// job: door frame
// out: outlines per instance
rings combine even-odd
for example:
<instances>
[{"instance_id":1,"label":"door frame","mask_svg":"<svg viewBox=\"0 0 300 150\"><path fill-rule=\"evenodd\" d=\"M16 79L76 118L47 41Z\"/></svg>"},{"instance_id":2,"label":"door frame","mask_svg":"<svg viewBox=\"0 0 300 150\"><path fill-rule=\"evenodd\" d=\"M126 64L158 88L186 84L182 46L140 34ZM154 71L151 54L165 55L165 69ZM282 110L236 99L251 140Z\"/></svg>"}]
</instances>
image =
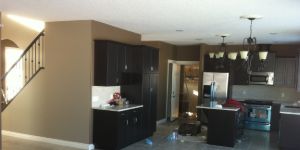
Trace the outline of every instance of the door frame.
<instances>
[{"instance_id":1,"label":"door frame","mask_svg":"<svg viewBox=\"0 0 300 150\"><path fill-rule=\"evenodd\" d=\"M166 104L165 108L166 106L165 118L166 120L170 120L169 119L171 115L171 103L169 93L170 95L169 90L169 83L170 85L169 81L170 69L169 65L174 63L180 65L180 66L183 65L191 65L198 64L199 66L200 61L179 61L168 59L167 68L167 75L166 90L166 94L165 101L166 99Z\"/></svg>"}]
</instances>

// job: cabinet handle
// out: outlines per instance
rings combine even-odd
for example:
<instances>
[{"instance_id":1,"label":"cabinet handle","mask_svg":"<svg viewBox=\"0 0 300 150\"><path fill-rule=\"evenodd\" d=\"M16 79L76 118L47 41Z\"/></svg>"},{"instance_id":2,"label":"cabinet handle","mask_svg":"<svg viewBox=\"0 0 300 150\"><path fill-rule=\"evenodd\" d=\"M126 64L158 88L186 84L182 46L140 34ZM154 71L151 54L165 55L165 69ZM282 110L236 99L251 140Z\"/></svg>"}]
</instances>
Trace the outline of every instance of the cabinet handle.
<instances>
[{"instance_id":1,"label":"cabinet handle","mask_svg":"<svg viewBox=\"0 0 300 150\"><path fill-rule=\"evenodd\" d=\"M152 72L154 69L152 65L150 69L151 69Z\"/></svg>"},{"instance_id":2,"label":"cabinet handle","mask_svg":"<svg viewBox=\"0 0 300 150\"><path fill-rule=\"evenodd\" d=\"M128 119L127 121L126 119L126 125L130 124L129 123Z\"/></svg>"},{"instance_id":3,"label":"cabinet handle","mask_svg":"<svg viewBox=\"0 0 300 150\"><path fill-rule=\"evenodd\" d=\"M135 123L139 122L138 121L137 116L135 119Z\"/></svg>"}]
</instances>

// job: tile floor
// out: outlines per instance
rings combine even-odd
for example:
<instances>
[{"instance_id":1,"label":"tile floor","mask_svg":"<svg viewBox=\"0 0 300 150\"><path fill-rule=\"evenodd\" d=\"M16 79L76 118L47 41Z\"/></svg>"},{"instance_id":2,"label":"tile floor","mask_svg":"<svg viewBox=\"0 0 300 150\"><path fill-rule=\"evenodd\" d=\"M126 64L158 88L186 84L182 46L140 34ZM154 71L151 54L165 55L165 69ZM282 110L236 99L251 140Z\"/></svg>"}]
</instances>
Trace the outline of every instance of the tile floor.
<instances>
[{"instance_id":1,"label":"tile floor","mask_svg":"<svg viewBox=\"0 0 300 150\"><path fill-rule=\"evenodd\" d=\"M179 140L173 141L168 138L168 137L173 130L179 126L173 123L165 123L157 126L157 131L152 138L153 144L151 145L146 144L144 140L138 142L134 144L128 146L123 150L151 150L149 149L158 150L200 150L198 149L205 150L278 150L277 137L278 137L277 133L272 133L255 131L251 130L245 130L244 136L240 139L242 140L236 144L234 148L225 147L212 145L209 145L202 141L202 142L195 140L195 137L185 136L187 137L179 136ZM80 150L78 149L66 147L50 144L39 142L34 142L26 140L5 136L3 136L3 150Z\"/></svg>"}]
</instances>

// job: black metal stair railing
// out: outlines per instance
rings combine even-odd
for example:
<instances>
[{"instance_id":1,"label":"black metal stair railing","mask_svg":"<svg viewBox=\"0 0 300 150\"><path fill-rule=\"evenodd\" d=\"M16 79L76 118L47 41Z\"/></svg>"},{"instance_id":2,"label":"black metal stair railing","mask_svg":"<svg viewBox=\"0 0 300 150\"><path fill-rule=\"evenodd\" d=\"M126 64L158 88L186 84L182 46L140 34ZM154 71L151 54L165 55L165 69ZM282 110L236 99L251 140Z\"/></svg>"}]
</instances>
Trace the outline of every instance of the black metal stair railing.
<instances>
[{"instance_id":1,"label":"black metal stair railing","mask_svg":"<svg viewBox=\"0 0 300 150\"><path fill-rule=\"evenodd\" d=\"M2 111L9 105L22 90L37 74L40 70L44 69L44 55L45 51L44 48L45 44L44 39L44 31L42 31L29 45L24 51L14 64L11 67L1 78L1 90L2 96L1 107Z\"/></svg>"}]
</instances>

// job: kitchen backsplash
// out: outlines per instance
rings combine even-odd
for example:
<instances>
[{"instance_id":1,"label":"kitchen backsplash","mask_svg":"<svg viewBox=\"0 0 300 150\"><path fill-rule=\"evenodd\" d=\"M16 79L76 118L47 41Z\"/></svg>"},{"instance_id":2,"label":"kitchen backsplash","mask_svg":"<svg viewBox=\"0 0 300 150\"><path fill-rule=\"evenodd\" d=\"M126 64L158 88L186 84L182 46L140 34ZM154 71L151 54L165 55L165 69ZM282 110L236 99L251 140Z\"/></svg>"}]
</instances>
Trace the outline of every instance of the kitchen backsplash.
<instances>
[{"instance_id":1,"label":"kitchen backsplash","mask_svg":"<svg viewBox=\"0 0 300 150\"><path fill-rule=\"evenodd\" d=\"M273 100L283 102L291 102L296 101L300 99L300 93L294 88L288 88L271 86L257 85L233 85L232 90L232 98L239 100L251 99L264 100Z\"/></svg>"},{"instance_id":2,"label":"kitchen backsplash","mask_svg":"<svg viewBox=\"0 0 300 150\"><path fill-rule=\"evenodd\" d=\"M120 86L92 86L92 107L98 107L102 104L106 104L111 98L112 100L112 97L113 93L118 92L120 92Z\"/></svg>"}]
</instances>

